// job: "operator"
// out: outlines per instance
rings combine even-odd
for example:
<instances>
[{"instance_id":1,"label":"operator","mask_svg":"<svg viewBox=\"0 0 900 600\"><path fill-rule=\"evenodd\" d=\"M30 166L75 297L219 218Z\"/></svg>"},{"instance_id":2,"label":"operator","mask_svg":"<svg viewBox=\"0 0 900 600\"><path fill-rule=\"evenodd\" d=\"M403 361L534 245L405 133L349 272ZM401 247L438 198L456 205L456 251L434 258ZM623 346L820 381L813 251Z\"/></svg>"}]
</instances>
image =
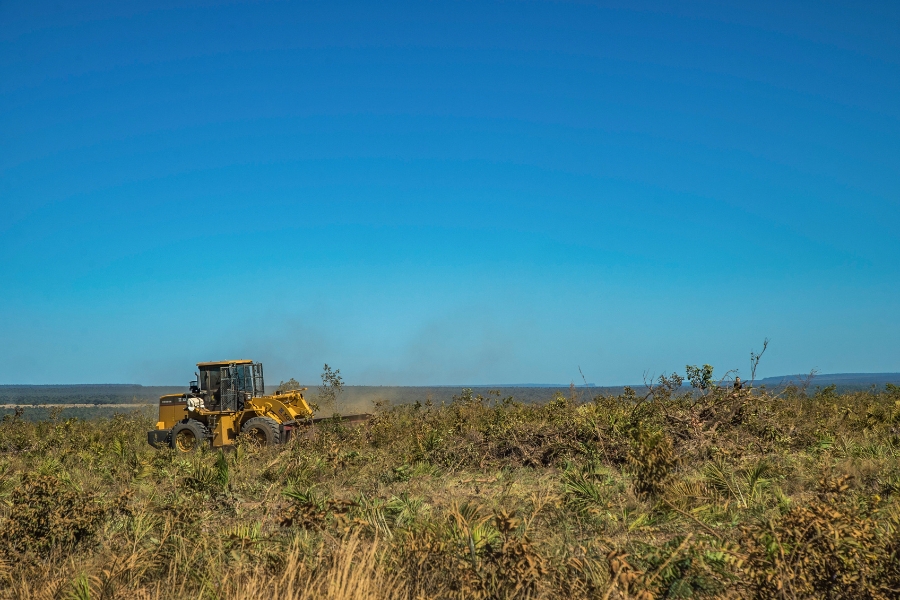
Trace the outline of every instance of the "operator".
<instances>
[{"instance_id":1,"label":"operator","mask_svg":"<svg viewBox=\"0 0 900 600\"><path fill-rule=\"evenodd\" d=\"M204 403L202 398L196 397L188 397L187 402L187 411L196 411L205 408Z\"/></svg>"}]
</instances>

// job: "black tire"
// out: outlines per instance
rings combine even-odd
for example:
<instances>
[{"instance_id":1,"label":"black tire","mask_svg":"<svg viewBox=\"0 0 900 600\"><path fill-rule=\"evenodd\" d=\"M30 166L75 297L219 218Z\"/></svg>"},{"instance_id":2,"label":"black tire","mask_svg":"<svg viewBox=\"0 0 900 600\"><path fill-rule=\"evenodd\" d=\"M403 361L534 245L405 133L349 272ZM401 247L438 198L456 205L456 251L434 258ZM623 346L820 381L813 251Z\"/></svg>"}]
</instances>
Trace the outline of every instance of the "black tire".
<instances>
[{"instance_id":1,"label":"black tire","mask_svg":"<svg viewBox=\"0 0 900 600\"><path fill-rule=\"evenodd\" d=\"M203 445L207 443L210 437L208 429L199 421L191 419L187 419L176 424L171 431L169 442L170 447L180 452L185 453L193 452L199 449Z\"/></svg>"},{"instance_id":2,"label":"black tire","mask_svg":"<svg viewBox=\"0 0 900 600\"><path fill-rule=\"evenodd\" d=\"M267 417L255 417L246 421L241 428L242 434L254 440L261 446L272 446L281 443L280 426L274 419Z\"/></svg>"}]
</instances>

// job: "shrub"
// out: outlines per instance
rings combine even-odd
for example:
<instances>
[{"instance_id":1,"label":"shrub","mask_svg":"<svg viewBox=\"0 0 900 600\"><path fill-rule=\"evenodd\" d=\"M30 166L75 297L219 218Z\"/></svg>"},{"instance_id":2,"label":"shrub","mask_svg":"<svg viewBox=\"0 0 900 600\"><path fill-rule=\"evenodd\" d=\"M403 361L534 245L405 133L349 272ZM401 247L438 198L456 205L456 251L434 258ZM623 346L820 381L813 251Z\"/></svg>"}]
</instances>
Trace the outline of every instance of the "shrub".
<instances>
[{"instance_id":1,"label":"shrub","mask_svg":"<svg viewBox=\"0 0 900 600\"><path fill-rule=\"evenodd\" d=\"M890 581L892 565L896 559L896 550L886 544L871 503L856 503L847 493L850 487L848 476L835 480L821 479L818 497L807 504L794 507L781 517L747 526L744 530L744 543L748 553L744 567L753 596L757 598L781 597L819 599L855 598L861 600L884 600L897 597L896 581Z\"/></svg>"},{"instance_id":2,"label":"shrub","mask_svg":"<svg viewBox=\"0 0 900 600\"><path fill-rule=\"evenodd\" d=\"M95 495L80 493L54 476L48 475L25 475L21 485L11 493L12 508L0 531L0 537L8 551L45 557L56 548L72 548L92 537L109 510L121 506L122 499L113 506L105 505Z\"/></svg>"},{"instance_id":3,"label":"shrub","mask_svg":"<svg viewBox=\"0 0 900 600\"><path fill-rule=\"evenodd\" d=\"M653 498L661 494L670 482L677 460L670 439L660 432L651 433L640 426L633 431L632 451L629 462L633 472L633 486L636 496L645 499Z\"/></svg>"}]
</instances>

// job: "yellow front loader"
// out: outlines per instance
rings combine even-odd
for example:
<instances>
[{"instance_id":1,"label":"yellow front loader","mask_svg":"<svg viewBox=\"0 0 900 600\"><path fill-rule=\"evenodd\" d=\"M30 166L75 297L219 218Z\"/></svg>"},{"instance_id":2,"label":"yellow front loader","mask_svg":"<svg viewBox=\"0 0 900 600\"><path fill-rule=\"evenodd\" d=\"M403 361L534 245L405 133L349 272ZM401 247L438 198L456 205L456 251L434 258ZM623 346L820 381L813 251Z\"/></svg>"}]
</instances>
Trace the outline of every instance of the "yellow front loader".
<instances>
[{"instance_id":1,"label":"yellow front loader","mask_svg":"<svg viewBox=\"0 0 900 600\"><path fill-rule=\"evenodd\" d=\"M301 390L277 391L271 395L265 394L262 364L247 359L215 362L198 363L197 379L191 382L189 393L161 396L159 404L159 415L155 430L148 431L148 442L155 447L168 446L180 452L190 452L209 442L214 447L233 446L239 434L254 440L262 445L273 445L287 442L297 430L312 423L313 413ZM360 415L347 420L361 420L369 415Z\"/></svg>"}]
</instances>

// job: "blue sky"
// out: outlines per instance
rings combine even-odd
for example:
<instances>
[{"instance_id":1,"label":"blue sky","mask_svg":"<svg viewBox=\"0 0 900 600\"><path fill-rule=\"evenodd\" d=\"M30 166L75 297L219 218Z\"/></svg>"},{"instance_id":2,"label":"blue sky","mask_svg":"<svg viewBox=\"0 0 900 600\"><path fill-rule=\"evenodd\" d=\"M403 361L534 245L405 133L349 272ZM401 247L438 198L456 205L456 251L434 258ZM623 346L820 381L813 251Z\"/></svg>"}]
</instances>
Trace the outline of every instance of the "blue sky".
<instances>
[{"instance_id":1,"label":"blue sky","mask_svg":"<svg viewBox=\"0 0 900 600\"><path fill-rule=\"evenodd\" d=\"M265 362L268 378L314 380L326 361L354 384L459 384L580 381L579 365L591 383L619 384L705 362L749 376L749 352L772 338L759 375L799 372L900 371L900 234L900 4L882 3L668 3L412 2L47 3L6 1L0 5L0 383L183 383L198 361L247 356Z\"/></svg>"}]
</instances>

